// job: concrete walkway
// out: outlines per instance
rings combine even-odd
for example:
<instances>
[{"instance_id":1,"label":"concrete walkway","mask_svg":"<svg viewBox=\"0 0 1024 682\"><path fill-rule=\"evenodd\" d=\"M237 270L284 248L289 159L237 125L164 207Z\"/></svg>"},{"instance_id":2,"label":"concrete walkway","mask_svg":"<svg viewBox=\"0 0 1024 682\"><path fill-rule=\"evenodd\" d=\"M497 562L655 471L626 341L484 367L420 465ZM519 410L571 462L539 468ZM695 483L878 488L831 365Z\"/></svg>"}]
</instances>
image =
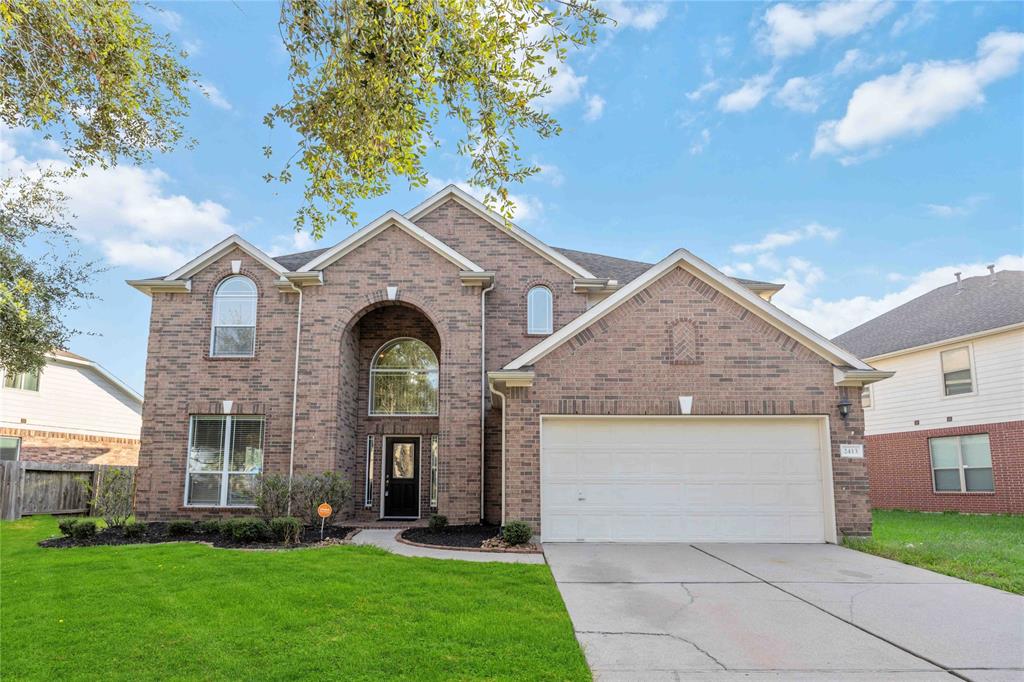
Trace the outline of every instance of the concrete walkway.
<instances>
[{"instance_id":1,"label":"concrete walkway","mask_svg":"<svg viewBox=\"0 0 1024 682\"><path fill-rule=\"evenodd\" d=\"M354 544L361 544L377 546L399 555L413 557L421 557L439 559L453 559L476 562L489 562L539 564L546 563L542 554L509 553L497 552L479 552L455 550L448 550L420 547L399 542L396 538L397 533L402 532L394 529L362 529L350 540Z\"/></svg>"},{"instance_id":2,"label":"concrete walkway","mask_svg":"<svg viewBox=\"0 0 1024 682\"><path fill-rule=\"evenodd\" d=\"M963 679L991 682L1024 681L1024 598L834 545L769 545L545 544L545 552L596 680L711 680L835 680L846 681L907 680L924 682Z\"/></svg>"}]
</instances>

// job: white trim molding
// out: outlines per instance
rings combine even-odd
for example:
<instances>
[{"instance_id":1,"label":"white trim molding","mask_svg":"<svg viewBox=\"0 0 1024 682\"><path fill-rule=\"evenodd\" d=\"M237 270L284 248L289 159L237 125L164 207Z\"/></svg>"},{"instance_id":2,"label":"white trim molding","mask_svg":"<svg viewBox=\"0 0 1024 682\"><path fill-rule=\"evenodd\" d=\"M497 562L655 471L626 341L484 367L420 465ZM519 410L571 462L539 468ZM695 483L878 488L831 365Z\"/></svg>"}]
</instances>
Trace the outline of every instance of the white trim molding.
<instances>
[{"instance_id":1,"label":"white trim molding","mask_svg":"<svg viewBox=\"0 0 1024 682\"><path fill-rule=\"evenodd\" d=\"M575 277L590 279L597 279L595 275L516 225L506 220L470 194L453 184L450 184L405 214L405 218L414 222L447 200L453 199L472 212L506 233L524 245Z\"/></svg>"},{"instance_id":2,"label":"white trim molding","mask_svg":"<svg viewBox=\"0 0 1024 682\"><path fill-rule=\"evenodd\" d=\"M258 261L277 274L281 275L289 271L264 252L238 235L232 234L177 270L162 279L168 280L187 279L233 248L238 248Z\"/></svg>"},{"instance_id":3,"label":"white trim molding","mask_svg":"<svg viewBox=\"0 0 1024 682\"><path fill-rule=\"evenodd\" d=\"M614 310L677 266L698 277L737 303L835 365L860 370L874 370L869 365L769 303L737 281L723 273L685 249L678 249L625 286L506 365L504 370L515 370L531 366L581 331Z\"/></svg>"},{"instance_id":4,"label":"white trim molding","mask_svg":"<svg viewBox=\"0 0 1024 682\"><path fill-rule=\"evenodd\" d=\"M858 369L833 367L834 383L835 386L847 386L862 387L891 377L897 372L870 369L872 370L862 370Z\"/></svg>"},{"instance_id":5,"label":"white trim molding","mask_svg":"<svg viewBox=\"0 0 1024 682\"><path fill-rule=\"evenodd\" d=\"M182 280L178 279L170 280L157 278L155 279L146 279L126 280L126 283L130 286L149 296L155 293L191 293L191 280Z\"/></svg>"},{"instance_id":6,"label":"white trim molding","mask_svg":"<svg viewBox=\"0 0 1024 682\"><path fill-rule=\"evenodd\" d=\"M321 270L372 239L390 227L397 227L460 268L460 270L480 273L484 272L483 268L417 226L403 215L393 210L390 210L384 214L304 265L300 270L309 271Z\"/></svg>"},{"instance_id":7,"label":"white trim molding","mask_svg":"<svg viewBox=\"0 0 1024 682\"><path fill-rule=\"evenodd\" d=\"M917 346L910 347L864 358L868 362L886 359L916 352L969 341L988 336L995 335L1019 329L1024 329L1024 322L1012 324L945 339Z\"/></svg>"}]
</instances>

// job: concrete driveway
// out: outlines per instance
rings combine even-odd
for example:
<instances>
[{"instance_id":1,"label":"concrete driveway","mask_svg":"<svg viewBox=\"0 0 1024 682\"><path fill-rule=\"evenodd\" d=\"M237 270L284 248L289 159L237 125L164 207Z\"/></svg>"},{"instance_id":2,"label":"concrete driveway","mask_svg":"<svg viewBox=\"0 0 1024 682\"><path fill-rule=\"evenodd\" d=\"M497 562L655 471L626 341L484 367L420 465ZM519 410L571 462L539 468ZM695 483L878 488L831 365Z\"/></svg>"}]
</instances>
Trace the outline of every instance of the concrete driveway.
<instances>
[{"instance_id":1,"label":"concrete driveway","mask_svg":"<svg viewBox=\"0 0 1024 682\"><path fill-rule=\"evenodd\" d=\"M1024 598L834 545L774 545L544 544L544 550L596 680L751 680L932 681L965 679L989 682L1024 681Z\"/></svg>"}]
</instances>

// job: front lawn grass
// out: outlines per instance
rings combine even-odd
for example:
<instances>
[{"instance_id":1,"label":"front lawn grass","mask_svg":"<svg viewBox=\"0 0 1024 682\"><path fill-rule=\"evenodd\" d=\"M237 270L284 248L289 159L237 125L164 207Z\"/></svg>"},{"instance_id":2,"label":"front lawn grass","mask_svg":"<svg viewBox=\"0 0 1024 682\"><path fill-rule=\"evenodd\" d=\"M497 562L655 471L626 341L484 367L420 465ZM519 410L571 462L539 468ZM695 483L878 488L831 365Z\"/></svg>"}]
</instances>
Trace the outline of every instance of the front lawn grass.
<instances>
[{"instance_id":1,"label":"front lawn grass","mask_svg":"<svg viewBox=\"0 0 1024 682\"><path fill-rule=\"evenodd\" d=\"M1024 515L976 515L875 510L873 514L873 538L846 538L843 543L849 547L973 582L1024 595Z\"/></svg>"},{"instance_id":2,"label":"front lawn grass","mask_svg":"<svg viewBox=\"0 0 1024 682\"><path fill-rule=\"evenodd\" d=\"M0 675L4 680L87 679L202 679L206 680L323 679L357 680L510 679L590 680L590 674L547 565L491 564L404 558L370 547L341 546L283 551L240 551L187 543L158 545L44 549L35 543L58 532L54 517L33 517L0 524Z\"/></svg>"}]
</instances>

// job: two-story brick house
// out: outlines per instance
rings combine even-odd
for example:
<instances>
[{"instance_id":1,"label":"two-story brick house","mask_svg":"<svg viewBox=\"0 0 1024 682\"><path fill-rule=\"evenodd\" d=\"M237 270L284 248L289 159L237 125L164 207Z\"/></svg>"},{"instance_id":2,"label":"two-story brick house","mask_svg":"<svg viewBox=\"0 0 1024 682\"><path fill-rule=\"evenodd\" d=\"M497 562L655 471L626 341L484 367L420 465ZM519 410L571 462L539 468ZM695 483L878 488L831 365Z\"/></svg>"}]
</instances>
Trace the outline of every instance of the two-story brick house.
<instances>
[{"instance_id":1,"label":"two-story brick house","mask_svg":"<svg viewBox=\"0 0 1024 682\"><path fill-rule=\"evenodd\" d=\"M235 235L164 277L130 282L152 297L137 514L144 519L247 513L252 482L261 472L296 473L335 470L350 478L356 493L349 521L416 520L441 512L454 523L528 521L547 540L702 540L818 542L870 531L859 397L862 386L885 376L780 311L768 302L780 285L732 279L682 249L654 265L547 246L452 185L405 214L390 211L331 248L272 258Z\"/></svg>"}]
</instances>

